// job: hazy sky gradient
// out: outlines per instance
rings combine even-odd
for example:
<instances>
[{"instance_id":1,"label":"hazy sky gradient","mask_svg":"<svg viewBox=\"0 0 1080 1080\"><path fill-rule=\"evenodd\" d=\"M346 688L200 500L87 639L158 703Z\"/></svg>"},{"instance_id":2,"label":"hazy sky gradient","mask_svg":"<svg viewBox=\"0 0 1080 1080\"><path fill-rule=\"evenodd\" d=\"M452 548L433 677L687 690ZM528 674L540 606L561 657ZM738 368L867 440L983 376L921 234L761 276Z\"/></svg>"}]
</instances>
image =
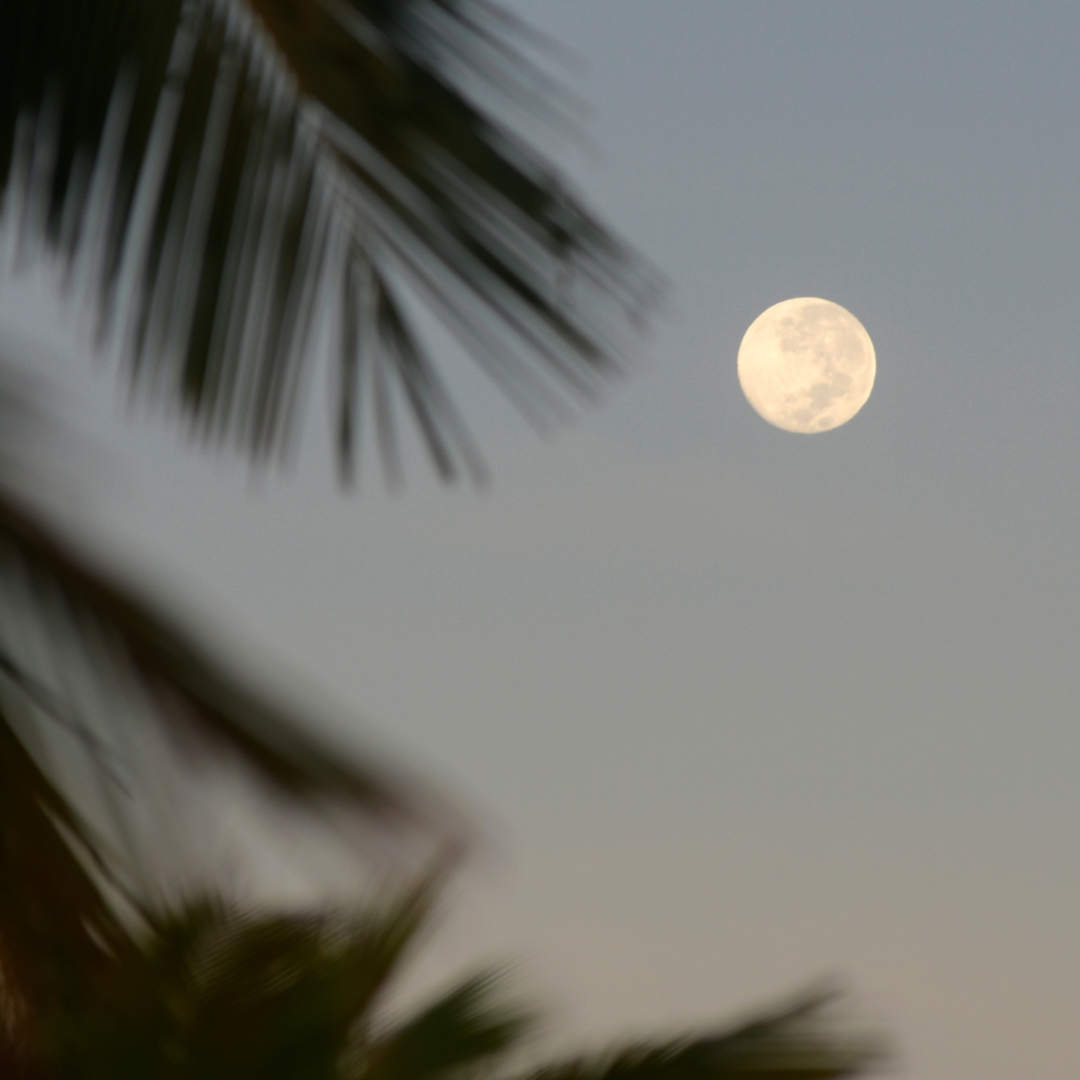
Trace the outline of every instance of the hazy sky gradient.
<instances>
[{"instance_id":1,"label":"hazy sky gradient","mask_svg":"<svg viewBox=\"0 0 1080 1080\"><path fill-rule=\"evenodd\" d=\"M673 283L672 309L647 344L647 365L572 433L543 444L467 373L457 379L496 476L489 492L440 491L417 469L404 495L387 498L372 475L358 497L338 497L315 431L293 479L249 485L237 468L207 466L135 431L94 472L85 515L145 566L165 569L164 589L262 646L256 662L368 717L378 739L463 794L503 854L469 886L476 898L437 960L510 950L525 958L572 1028L605 1032L737 1009L838 971L898 1040L903 1075L929 1080L1059 1080L1080 1070L1080 866L1075 853L1080 804L1079 366L1080 8L1066 3L728 3L717 0L518 0L514 8L575 50L585 64L573 83L593 105L594 155L562 151L565 166L604 215L655 259ZM743 331L770 304L800 295L827 297L854 312L876 342L879 378L866 408L844 429L808 438L771 429L742 400L734 366Z\"/></svg>"}]
</instances>

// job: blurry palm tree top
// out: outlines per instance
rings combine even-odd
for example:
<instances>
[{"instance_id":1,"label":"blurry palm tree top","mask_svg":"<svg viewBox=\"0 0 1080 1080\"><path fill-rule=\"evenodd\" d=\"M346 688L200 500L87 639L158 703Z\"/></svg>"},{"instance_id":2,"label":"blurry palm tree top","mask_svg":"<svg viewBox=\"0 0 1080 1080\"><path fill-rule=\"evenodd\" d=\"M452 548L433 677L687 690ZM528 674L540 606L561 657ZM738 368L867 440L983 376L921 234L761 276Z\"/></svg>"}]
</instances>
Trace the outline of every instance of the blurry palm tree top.
<instances>
[{"instance_id":1,"label":"blurry palm tree top","mask_svg":"<svg viewBox=\"0 0 1080 1080\"><path fill-rule=\"evenodd\" d=\"M0 9L0 185L22 246L45 244L96 303L100 340L114 343L139 389L180 406L199 438L238 445L258 460L277 456L289 443L301 390L317 354L329 363L338 392L334 429L340 468L349 476L369 421L386 469L397 472L396 412L411 415L440 475L482 471L480 462L415 326L418 312L433 311L515 404L536 423L555 421L617 369L631 330L658 294L656 273L586 210L523 133L573 128L572 100L546 72L544 40L489 0L7 0ZM328 335L326 312L338 317Z\"/></svg>"},{"instance_id":2,"label":"blurry palm tree top","mask_svg":"<svg viewBox=\"0 0 1080 1080\"><path fill-rule=\"evenodd\" d=\"M275 913L238 909L214 898L193 900L173 910L151 914L143 934L122 938L110 963L79 971L61 994L27 993L27 1007L0 1035L0 1067L6 1080L51 1077L228 1080L680 1080L842 1080L887 1064L881 1040L845 1021L828 991L807 994L732 1026L646 1037L602 1051L544 1060L523 1039L535 1031L537 1015L508 990L505 970L479 969L453 981L406 1009L399 996L402 976L425 941L442 882L429 877L396 896L343 913ZM55 949L44 964L64 971L64 954Z\"/></svg>"}]
</instances>

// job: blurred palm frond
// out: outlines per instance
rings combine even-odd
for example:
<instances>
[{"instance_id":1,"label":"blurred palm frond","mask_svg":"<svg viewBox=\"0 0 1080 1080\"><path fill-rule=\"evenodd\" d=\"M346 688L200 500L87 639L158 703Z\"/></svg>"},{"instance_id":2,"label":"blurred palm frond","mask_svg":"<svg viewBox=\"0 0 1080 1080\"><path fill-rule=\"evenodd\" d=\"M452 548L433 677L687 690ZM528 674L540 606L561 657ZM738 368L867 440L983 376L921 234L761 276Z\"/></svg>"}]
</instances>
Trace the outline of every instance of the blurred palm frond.
<instances>
[{"instance_id":1,"label":"blurred palm frond","mask_svg":"<svg viewBox=\"0 0 1080 1080\"><path fill-rule=\"evenodd\" d=\"M628 334L659 294L658 275L582 207L522 132L551 130L571 120L526 28L489 0L34 0L8 0L0 9L0 184L21 251L43 246L56 254L100 316L100 339L115 342L136 386L180 406L199 438L237 444L260 461L285 450L329 310L337 309L337 396L336 445L342 473L351 474L369 417L390 471L397 457L393 412L410 413L440 475L481 474L482 465L423 341L416 313L426 308L444 322L525 414L541 424L561 416L574 399L594 396L603 377L617 369Z\"/></svg>"},{"instance_id":2,"label":"blurred palm frond","mask_svg":"<svg viewBox=\"0 0 1080 1080\"><path fill-rule=\"evenodd\" d=\"M143 933L66 997L47 1000L35 1026L21 1032L25 1077L81 1076L85 1080L278 1080L480 1080L839 1080L868 1072L884 1062L880 1041L839 1032L827 1014L833 995L813 994L722 1033L644 1040L627 1047L519 1071L523 1037L534 1027L534 1017L507 996L502 978L488 971L472 974L406 1012L393 999L404 969L430 925L444 878L434 873L386 903L371 904L351 914L253 912L207 898L150 917ZM0 1062L12 1045L0 1032Z\"/></svg>"},{"instance_id":3,"label":"blurred palm frond","mask_svg":"<svg viewBox=\"0 0 1080 1080\"><path fill-rule=\"evenodd\" d=\"M398 1022L374 1038L361 1037L353 1048L354 1080L413 1080L417 1077L439 1077L456 1075L471 1067L494 1063L516 1048L523 1035L533 1027L535 1018L518 1005L500 999L501 979L498 971L487 971L471 975L453 986L407 1020Z\"/></svg>"},{"instance_id":4,"label":"blurred palm frond","mask_svg":"<svg viewBox=\"0 0 1080 1080\"><path fill-rule=\"evenodd\" d=\"M358 840L369 871L396 865L399 871L435 852L453 860L466 832L459 819L427 786L412 781L371 755L359 759L318 734L311 717L276 703L237 676L139 590L87 558L45 523L42 517L0 485L0 1027L79 995L117 965L134 963L133 927L145 922L156 903L172 903L214 869L210 837L185 815L203 797L191 769L227 767L227 798L202 814L210 822L228 813L229 801L251 784L260 809L280 803L314 812L319 833L341 832L355 860ZM14 397L0 393L2 410L27 421ZM180 806L168 799L179 774ZM252 840L238 823L240 840Z\"/></svg>"},{"instance_id":5,"label":"blurred palm frond","mask_svg":"<svg viewBox=\"0 0 1080 1080\"><path fill-rule=\"evenodd\" d=\"M355 1041L359 1028L379 1005L430 918L437 893L431 878L387 904L372 905L351 916L318 912L280 913L243 910L214 897L191 901L181 907L147 915L147 927L128 937L124 954L110 954L94 971L80 967L81 982L66 995L36 1001L37 1029L23 1034L24 1057L36 1062L46 1076L78 1075L89 1080L123 1080L128 1077L187 1077L214 1080L339 1077L338 1064ZM61 942L54 941L55 956L62 956Z\"/></svg>"},{"instance_id":6,"label":"blurred palm frond","mask_svg":"<svg viewBox=\"0 0 1080 1080\"><path fill-rule=\"evenodd\" d=\"M885 1062L881 1040L838 1031L827 1013L837 996L834 991L816 991L721 1033L705 1033L664 1041L651 1041L548 1065L528 1074L527 1080L834 1080L863 1074Z\"/></svg>"}]
</instances>

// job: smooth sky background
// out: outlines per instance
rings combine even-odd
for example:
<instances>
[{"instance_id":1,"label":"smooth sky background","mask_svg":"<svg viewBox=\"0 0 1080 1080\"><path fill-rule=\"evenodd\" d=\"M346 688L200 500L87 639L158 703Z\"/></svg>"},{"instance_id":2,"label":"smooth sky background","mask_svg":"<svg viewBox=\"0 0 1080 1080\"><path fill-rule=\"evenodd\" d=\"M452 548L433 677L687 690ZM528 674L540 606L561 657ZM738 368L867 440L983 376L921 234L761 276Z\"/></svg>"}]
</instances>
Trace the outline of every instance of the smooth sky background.
<instances>
[{"instance_id":1,"label":"smooth sky background","mask_svg":"<svg viewBox=\"0 0 1080 1080\"><path fill-rule=\"evenodd\" d=\"M517 0L513 8L577 53L570 82L593 106L590 153L559 148L559 160L603 216L655 261L672 282L671 309L644 346L644 366L571 432L543 443L468 374L457 379L495 477L488 491L441 490L417 468L404 493L386 496L374 474L349 498L336 492L317 428L293 476L252 483L241 468L201 460L135 425L82 468L79 512L111 550L158 576L158 589L214 622L227 651L287 686L368 718L370 736L459 794L491 836L425 976L460 960L516 955L567 1033L604 1035L731 1014L838 973L864 1013L894 1037L900 1074L926 1080L1059 1080L1080 1070L1080 860L1080 723L1080 422L1080 139L1080 8L1063 2L727 3L716 0ZM803 294L833 299L861 319L878 348L877 387L860 415L834 433L798 437L767 426L741 398L734 360L743 331L767 306ZM32 310L5 285L5 326ZM84 412L81 423L102 443L109 427Z\"/></svg>"}]
</instances>

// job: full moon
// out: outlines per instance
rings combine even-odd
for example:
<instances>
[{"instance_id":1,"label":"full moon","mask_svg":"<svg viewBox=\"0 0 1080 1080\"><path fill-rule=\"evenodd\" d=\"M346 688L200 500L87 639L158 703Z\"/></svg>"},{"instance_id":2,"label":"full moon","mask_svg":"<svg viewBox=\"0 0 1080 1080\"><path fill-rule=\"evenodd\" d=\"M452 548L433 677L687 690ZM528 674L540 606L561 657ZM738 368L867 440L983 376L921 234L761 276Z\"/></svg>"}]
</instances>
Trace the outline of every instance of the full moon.
<instances>
[{"instance_id":1,"label":"full moon","mask_svg":"<svg viewBox=\"0 0 1080 1080\"><path fill-rule=\"evenodd\" d=\"M767 309L748 327L738 351L738 377L745 397L762 418L781 429L798 433L816 433L831 430L848 422L868 400L875 381L876 357L873 343L860 321L843 307L821 298L788 299Z\"/></svg>"}]
</instances>

